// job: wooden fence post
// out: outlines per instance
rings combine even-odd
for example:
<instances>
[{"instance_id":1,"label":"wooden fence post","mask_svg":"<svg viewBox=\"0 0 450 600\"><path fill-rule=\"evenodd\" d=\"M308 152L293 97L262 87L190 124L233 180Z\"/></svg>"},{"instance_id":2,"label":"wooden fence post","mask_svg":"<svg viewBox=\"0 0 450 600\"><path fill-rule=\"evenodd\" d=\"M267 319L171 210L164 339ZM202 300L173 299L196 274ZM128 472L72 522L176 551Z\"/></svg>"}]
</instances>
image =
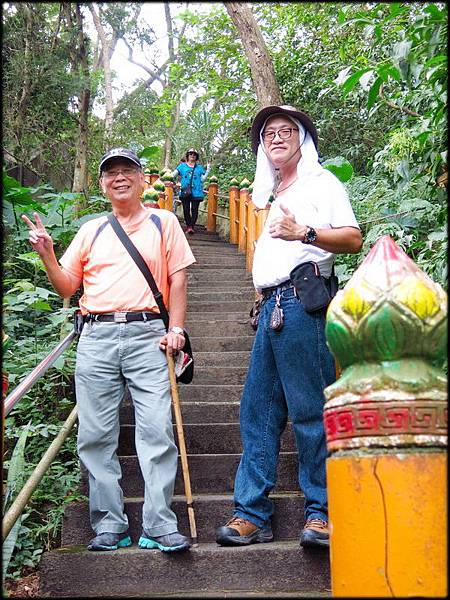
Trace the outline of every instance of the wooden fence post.
<instances>
[{"instance_id":1,"label":"wooden fence post","mask_svg":"<svg viewBox=\"0 0 450 600\"><path fill-rule=\"evenodd\" d=\"M231 244L238 244L238 215L239 191L238 182L233 178L229 190L229 209L230 229L229 240Z\"/></svg>"},{"instance_id":2,"label":"wooden fence post","mask_svg":"<svg viewBox=\"0 0 450 600\"><path fill-rule=\"evenodd\" d=\"M327 310L326 329L327 342L342 370L339 380L325 389L324 423L328 449L327 476L330 528L330 552L332 597L447 597L447 378L442 370L433 365L433 361L441 361L446 354L447 296L442 287L431 280L387 234L378 240L343 290L338 291Z\"/></svg>"},{"instance_id":3,"label":"wooden fence post","mask_svg":"<svg viewBox=\"0 0 450 600\"><path fill-rule=\"evenodd\" d=\"M217 182L213 181L209 183L208 190L208 201L207 224L207 231L216 232L216 220L217 206L218 186Z\"/></svg>"},{"instance_id":4,"label":"wooden fence post","mask_svg":"<svg viewBox=\"0 0 450 600\"><path fill-rule=\"evenodd\" d=\"M247 209L247 231L246 254L246 265L247 271L251 272L252 270L253 259L256 241L256 212L257 210L250 197L249 199Z\"/></svg>"},{"instance_id":5,"label":"wooden fence post","mask_svg":"<svg viewBox=\"0 0 450 600\"><path fill-rule=\"evenodd\" d=\"M246 221L247 212L248 194L248 188L240 188L239 195L239 215L238 238L238 251L241 253L245 253L246 251L247 222Z\"/></svg>"}]
</instances>

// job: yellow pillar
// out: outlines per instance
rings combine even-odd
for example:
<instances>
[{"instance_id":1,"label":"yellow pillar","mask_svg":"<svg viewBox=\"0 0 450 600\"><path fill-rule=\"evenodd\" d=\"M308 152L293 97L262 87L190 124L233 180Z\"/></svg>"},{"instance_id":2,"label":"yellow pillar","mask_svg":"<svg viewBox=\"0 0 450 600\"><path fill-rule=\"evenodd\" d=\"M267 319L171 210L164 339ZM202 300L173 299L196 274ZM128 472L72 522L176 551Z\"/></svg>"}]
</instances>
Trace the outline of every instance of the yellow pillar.
<instances>
[{"instance_id":1,"label":"yellow pillar","mask_svg":"<svg viewBox=\"0 0 450 600\"><path fill-rule=\"evenodd\" d=\"M159 207L164 209L166 204L166 198L165 191L160 191L159 194L159 198L158 203Z\"/></svg>"},{"instance_id":2,"label":"yellow pillar","mask_svg":"<svg viewBox=\"0 0 450 600\"><path fill-rule=\"evenodd\" d=\"M446 579L447 557L445 538L447 529L447 464L445 452L420 453L412 451L399 451L393 454L341 456L328 458L327 477L329 497L329 517L332 524L331 565L332 577L332 592L334 597L445 597L447 593Z\"/></svg>"},{"instance_id":3,"label":"yellow pillar","mask_svg":"<svg viewBox=\"0 0 450 600\"><path fill-rule=\"evenodd\" d=\"M154 185L152 184L159 179L159 174L157 173L153 173L149 175L149 179L150 185Z\"/></svg>"},{"instance_id":4,"label":"yellow pillar","mask_svg":"<svg viewBox=\"0 0 450 600\"><path fill-rule=\"evenodd\" d=\"M164 182L165 188L165 208L170 211L172 211L173 204L174 184L174 183L170 181L166 181Z\"/></svg>"},{"instance_id":5,"label":"yellow pillar","mask_svg":"<svg viewBox=\"0 0 450 600\"><path fill-rule=\"evenodd\" d=\"M237 207L239 200L239 190L238 186L231 186L229 190L229 208L230 230L230 237L229 242L232 244L237 244L238 240L238 212Z\"/></svg>"},{"instance_id":6,"label":"yellow pillar","mask_svg":"<svg viewBox=\"0 0 450 600\"><path fill-rule=\"evenodd\" d=\"M218 184L214 182L211 182L208 187L208 201L207 224L207 231L216 232L216 222L217 204Z\"/></svg>"},{"instance_id":7,"label":"yellow pillar","mask_svg":"<svg viewBox=\"0 0 450 600\"><path fill-rule=\"evenodd\" d=\"M268 215L269 209L258 209L260 210L256 210L256 226L255 239L257 240L263 231L264 225Z\"/></svg>"},{"instance_id":8,"label":"yellow pillar","mask_svg":"<svg viewBox=\"0 0 450 600\"><path fill-rule=\"evenodd\" d=\"M256 208L250 198L247 205L247 229L246 252L246 265L247 271L251 272L252 270L253 259L255 247L256 239Z\"/></svg>"},{"instance_id":9,"label":"yellow pillar","mask_svg":"<svg viewBox=\"0 0 450 600\"><path fill-rule=\"evenodd\" d=\"M326 334L328 344L342 370L339 379L325 390L324 423L328 450L327 477L330 531L330 555L332 595L336 597L447 597L447 380L443 372L432 364L445 356L447 300L445 291L417 267L388 235L378 240L354 275L332 301L327 311Z\"/></svg>"},{"instance_id":10,"label":"yellow pillar","mask_svg":"<svg viewBox=\"0 0 450 600\"><path fill-rule=\"evenodd\" d=\"M241 253L245 253L246 249L247 225L246 218L247 214L248 192L248 188L240 189L239 200L239 214L238 237L238 251Z\"/></svg>"}]
</instances>

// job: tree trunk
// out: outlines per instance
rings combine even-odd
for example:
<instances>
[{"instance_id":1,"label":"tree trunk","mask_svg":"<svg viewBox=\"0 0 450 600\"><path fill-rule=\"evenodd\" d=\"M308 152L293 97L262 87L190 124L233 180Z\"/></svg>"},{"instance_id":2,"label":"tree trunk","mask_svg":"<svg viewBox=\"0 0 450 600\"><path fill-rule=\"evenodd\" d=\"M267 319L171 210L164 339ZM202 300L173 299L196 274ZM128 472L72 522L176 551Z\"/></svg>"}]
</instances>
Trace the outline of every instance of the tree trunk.
<instances>
[{"instance_id":1,"label":"tree trunk","mask_svg":"<svg viewBox=\"0 0 450 600\"><path fill-rule=\"evenodd\" d=\"M278 84L276 80L272 61L270 57L260 29L257 23L250 6L244 3L232 2L226 2L224 3L229 15L237 29L247 58L249 62L252 80L258 101L261 108L271 105L281 105L283 102Z\"/></svg>"},{"instance_id":2,"label":"tree trunk","mask_svg":"<svg viewBox=\"0 0 450 600\"><path fill-rule=\"evenodd\" d=\"M101 21L101 8L99 5L99 13L98 15L93 4L89 3L88 5L93 18L97 33L102 45L101 55L104 74L105 106L105 139L107 147L109 141L112 137L113 131L113 112L112 81L111 68L110 64L111 58L117 38L114 32L110 41L108 39Z\"/></svg>"},{"instance_id":3,"label":"tree trunk","mask_svg":"<svg viewBox=\"0 0 450 600\"><path fill-rule=\"evenodd\" d=\"M168 168L170 163L172 146L172 139L178 123L180 114L180 102L178 97L176 102L172 109L170 117L170 126L166 131L164 146L164 151L163 162L164 168ZM168 45L169 60L171 64L175 62L175 57L174 40L171 15L169 2L165 2L164 5ZM167 78L167 84L162 86L167 90L171 87L170 78Z\"/></svg>"},{"instance_id":4,"label":"tree trunk","mask_svg":"<svg viewBox=\"0 0 450 600\"><path fill-rule=\"evenodd\" d=\"M81 70L83 74L79 99L78 130L72 191L83 193L87 198L87 160L88 138L88 120L90 101L90 77L85 35L83 29L83 19L81 13L80 6L77 2L76 7L76 19L78 35L77 61L74 65L74 69L81 65ZM82 206L80 205L75 208L75 214Z\"/></svg>"},{"instance_id":5,"label":"tree trunk","mask_svg":"<svg viewBox=\"0 0 450 600\"><path fill-rule=\"evenodd\" d=\"M167 130L166 135L164 147L164 152L163 163L165 169L169 168L171 156L172 146L172 141L176 128L178 124L180 113L180 102L178 99L173 110L171 117L171 127Z\"/></svg>"}]
</instances>

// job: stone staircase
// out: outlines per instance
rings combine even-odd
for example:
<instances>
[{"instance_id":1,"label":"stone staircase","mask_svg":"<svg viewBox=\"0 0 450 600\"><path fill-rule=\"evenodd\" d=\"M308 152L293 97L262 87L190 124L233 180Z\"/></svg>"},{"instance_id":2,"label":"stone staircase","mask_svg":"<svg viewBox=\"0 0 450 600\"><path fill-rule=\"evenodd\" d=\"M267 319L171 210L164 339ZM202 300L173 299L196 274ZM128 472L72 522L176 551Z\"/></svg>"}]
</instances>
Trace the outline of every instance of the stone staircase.
<instances>
[{"instance_id":1,"label":"stone staircase","mask_svg":"<svg viewBox=\"0 0 450 600\"><path fill-rule=\"evenodd\" d=\"M186 553L171 554L139 549L136 544L141 531L141 513L143 501L143 483L135 453L133 409L128 402L124 401L119 451L123 474L122 484L133 543L133 547L112 552L88 552L84 547L92 536L86 502L70 505L64 518L60 548L44 554L40 565L42 597L218 597L327 597L331 595L328 552L322 550L306 551L299 547L298 535L303 524L303 496L298 492L295 441L289 424L283 436L277 484L273 494L276 510L272 525L275 542L244 547L220 547L215 542L215 530L231 516L233 505L233 482L241 451L239 428L239 404L253 338L248 315L254 296L251 276L245 270L245 257L237 253L238 249L201 227L199 232L188 239L198 263L189 268L189 291L187 328L190 334L196 363L193 383L179 388L199 544ZM173 507L178 517L180 531L189 536L189 527L181 468L179 463Z\"/></svg>"}]
</instances>

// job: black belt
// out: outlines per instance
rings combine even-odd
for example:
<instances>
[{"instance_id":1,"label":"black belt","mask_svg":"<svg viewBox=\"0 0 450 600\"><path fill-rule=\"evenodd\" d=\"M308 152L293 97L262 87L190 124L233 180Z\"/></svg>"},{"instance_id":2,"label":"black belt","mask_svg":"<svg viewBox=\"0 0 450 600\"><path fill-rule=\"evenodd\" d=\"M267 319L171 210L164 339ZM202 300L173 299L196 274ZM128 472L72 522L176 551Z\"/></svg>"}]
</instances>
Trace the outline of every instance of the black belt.
<instances>
[{"instance_id":1,"label":"black belt","mask_svg":"<svg viewBox=\"0 0 450 600\"><path fill-rule=\"evenodd\" d=\"M151 312L116 312L112 313L106 313L94 314L90 313L84 316L84 322L91 322L95 321L104 322L111 322L122 323L136 321L145 321L157 319L161 319L161 315L159 313Z\"/></svg>"},{"instance_id":2,"label":"black belt","mask_svg":"<svg viewBox=\"0 0 450 600\"><path fill-rule=\"evenodd\" d=\"M277 285L267 288L263 288L261 293L265 297L267 297L278 290L281 292L282 291L293 287L293 282L292 284L291 280L287 280Z\"/></svg>"}]
</instances>

